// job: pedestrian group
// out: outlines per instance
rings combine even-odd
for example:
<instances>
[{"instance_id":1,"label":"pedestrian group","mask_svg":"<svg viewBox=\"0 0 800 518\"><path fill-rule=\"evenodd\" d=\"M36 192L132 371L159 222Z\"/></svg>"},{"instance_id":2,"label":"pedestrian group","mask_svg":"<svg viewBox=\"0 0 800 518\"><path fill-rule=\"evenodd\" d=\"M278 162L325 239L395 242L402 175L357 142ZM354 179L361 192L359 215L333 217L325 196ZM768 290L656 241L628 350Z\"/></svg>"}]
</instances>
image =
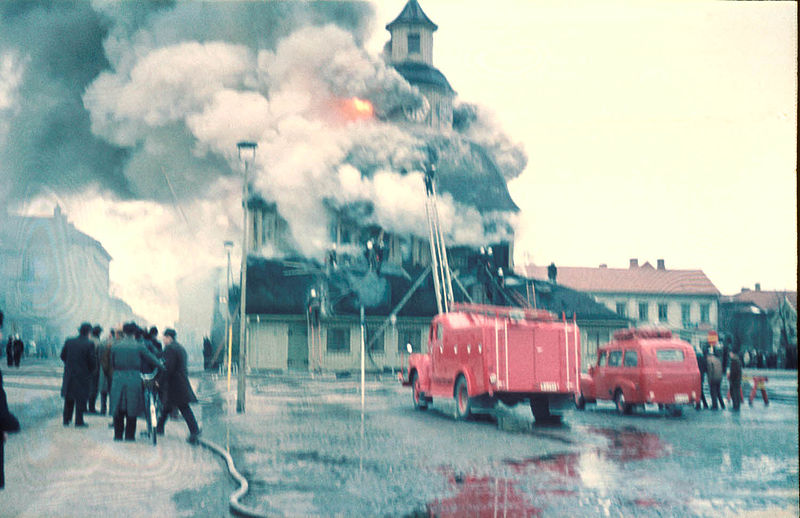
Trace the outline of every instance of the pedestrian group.
<instances>
[{"instance_id":1,"label":"pedestrian group","mask_svg":"<svg viewBox=\"0 0 800 518\"><path fill-rule=\"evenodd\" d=\"M61 353L64 369L61 394L64 399L63 426L69 426L74 418L75 427L85 427L84 413L98 414L96 406L98 394L100 398L99 415L111 415L115 441L135 441L137 418L145 415L145 402L142 374L156 371L158 391L163 403L154 433L163 434L165 423L173 410L179 410L189 429L188 441L193 444L198 443L201 431L189 404L197 401L188 377L187 354L183 346L177 341L175 329L166 329L163 334L164 346L158 341L158 328L143 329L133 322L128 322L119 329L112 329L105 340L101 339L102 328L88 323L81 324L77 336L66 340Z\"/></svg>"}]
</instances>

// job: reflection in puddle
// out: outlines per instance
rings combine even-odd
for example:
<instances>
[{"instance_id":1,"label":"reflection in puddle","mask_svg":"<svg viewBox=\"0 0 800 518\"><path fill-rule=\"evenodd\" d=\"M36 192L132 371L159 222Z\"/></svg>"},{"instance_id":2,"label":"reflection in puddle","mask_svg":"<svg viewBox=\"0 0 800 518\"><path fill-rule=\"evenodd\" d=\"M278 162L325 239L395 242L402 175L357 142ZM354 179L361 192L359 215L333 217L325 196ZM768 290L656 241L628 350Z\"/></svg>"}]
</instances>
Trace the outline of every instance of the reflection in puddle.
<instances>
[{"instance_id":1,"label":"reflection in puddle","mask_svg":"<svg viewBox=\"0 0 800 518\"><path fill-rule=\"evenodd\" d=\"M528 502L526 497L516 490L516 482L507 479L495 477L461 476L450 473L449 482L458 489L458 493L453 497L443 500L437 500L428 506L428 516L442 518L467 516L474 517L493 517L500 516L533 517L541 515L541 510Z\"/></svg>"},{"instance_id":2,"label":"reflection in puddle","mask_svg":"<svg viewBox=\"0 0 800 518\"><path fill-rule=\"evenodd\" d=\"M631 428L616 429L587 428L586 433L606 440L588 447L586 451L546 455L523 459L507 459L502 464L518 476L512 477L482 476L477 474L457 475L445 468L443 472L457 493L449 499L437 500L427 506L429 516L443 517L458 516L541 516L542 509L532 504L531 495L541 499L540 505L551 499L556 500L578 496L583 492L589 491L598 494L613 492L612 486L626 463L663 457L671 454L671 448L656 435ZM642 498L630 502L640 508L658 507L660 503L654 499Z\"/></svg>"}]
</instances>

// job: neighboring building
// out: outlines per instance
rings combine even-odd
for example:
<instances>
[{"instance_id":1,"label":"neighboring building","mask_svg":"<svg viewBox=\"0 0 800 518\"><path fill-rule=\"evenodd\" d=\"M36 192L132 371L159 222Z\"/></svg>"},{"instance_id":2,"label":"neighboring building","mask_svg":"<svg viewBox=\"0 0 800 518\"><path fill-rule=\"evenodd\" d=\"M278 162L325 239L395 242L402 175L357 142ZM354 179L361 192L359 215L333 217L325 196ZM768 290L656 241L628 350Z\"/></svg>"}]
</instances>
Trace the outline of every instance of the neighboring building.
<instances>
[{"instance_id":1,"label":"neighboring building","mask_svg":"<svg viewBox=\"0 0 800 518\"><path fill-rule=\"evenodd\" d=\"M59 348L65 337L76 333L80 322L87 321L100 324L105 327L133 318L133 313L126 303L109 295L109 264L112 258L99 242L75 228L61 211L60 207L56 206L52 217L35 217L0 214L0 305L6 313L6 334L18 333L24 341L35 340L38 346Z\"/></svg>"},{"instance_id":2,"label":"neighboring building","mask_svg":"<svg viewBox=\"0 0 800 518\"><path fill-rule=\"evenodd\" d=\"M550 278L554 284L560 284L591 295L596 300L622 317L628 318L638 327L655 326L669 329L678 336L696 346L701 346L711 330L717 330L718 324L719 292L702 270L668 270L663 259L659 259L655 268L648 262L640 266L637 259L631 259L628 269L615 269L602 265L598 268L553 266L549 268L530 265L524 268L525 275L535 278Z\"/></svg>"},{"instance_id":3,"label":"neighboring building","mask_svg":"<svg viewBox=\"0 0 800 518\"><path fill-rule=\"evenodd\" d=\"M755 284L755 290L744 288L739 294L722 297L720 303L720 330L732 337L733 347L739 350L762 353L769 361L771 366L797 369L797 291L762 291L760 284Z\"/></svg>"}]
</instances>

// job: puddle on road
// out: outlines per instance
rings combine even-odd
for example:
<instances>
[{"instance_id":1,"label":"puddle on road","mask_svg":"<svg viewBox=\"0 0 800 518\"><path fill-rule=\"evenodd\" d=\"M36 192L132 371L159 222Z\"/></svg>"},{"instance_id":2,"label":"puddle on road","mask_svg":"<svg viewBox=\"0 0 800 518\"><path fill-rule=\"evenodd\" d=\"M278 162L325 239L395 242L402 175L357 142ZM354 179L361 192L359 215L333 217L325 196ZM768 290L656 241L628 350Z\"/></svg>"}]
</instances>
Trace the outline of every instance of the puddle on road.
<instances>
[{"instance_id":1,"label":"puddle on road","mask_svg":"<svg viewBox=\"0 0 800 518\"><path fill-rule=\"evenodd\" d=\"M588 446L585 451L544 455L522 459L505 459L501 465L510 468L518 477L509 477L473 474L463 475L456 474L449 468L441 469L456 492L452 498L436 500L426 506L428 516L444 517L457 516L542 516L542 509L531 501L530 494L544 503L550 500L574 497L585 491L592 491L604 485L603 479L612 473L621 472L625 463L663 457L671 454L671 448L656 435L633 428L616 429L592 428L584 429L591 436L606 440ZM662 504L656 500L643 498L631 501L634 506L642 508L655 508Z\"/></svg>"},{"instance_id":2,"label":"puddle on road","mask_svg":"<svg viewBox=\"0 0 800 518\"><path fill-rule=\"evenodd\" d=\"M535 517L541 516L541 510L529 502L526 496L516 489L517 481L497 477L487 476L459 475L449 473L449 482L458 489L458 493L449 499L437 500L427 506L427 516L443 518L469 516L484 517L504 516Z\"/></svg>"}]
</instances>

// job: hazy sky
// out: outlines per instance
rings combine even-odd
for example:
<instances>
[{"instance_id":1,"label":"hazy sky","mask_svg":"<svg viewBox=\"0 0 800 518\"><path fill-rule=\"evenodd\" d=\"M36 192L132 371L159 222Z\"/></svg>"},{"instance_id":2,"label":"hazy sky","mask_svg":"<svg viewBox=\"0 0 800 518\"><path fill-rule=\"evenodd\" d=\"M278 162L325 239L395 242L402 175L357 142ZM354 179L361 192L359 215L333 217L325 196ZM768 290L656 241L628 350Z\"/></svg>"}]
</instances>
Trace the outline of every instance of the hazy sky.
<instances>
[{"instance_id":1,"label":"hazy sky","mask_svg":"<svg viewBox=\"0 0 800 518\"><path fill-rule=\"evenodd\" d=\"M434 65L445 74L461 99L490 108L511 138L524 143L529 159L526 171L509 188L522 213L516 251L518 264L527 256L538 264L627 267L629 257L641 262L665 258L667 268L702 269L724 295L760 281L763 289L796 289L797 251L796 216L797 6L796 2L548 2L525 0L420 0L421 7L440 28L434 34ZM380 24L370 45L377 51L389 37L383 26L400 12L406 0L386 0L377 4Z\"/></svg>"}]
</instances>

